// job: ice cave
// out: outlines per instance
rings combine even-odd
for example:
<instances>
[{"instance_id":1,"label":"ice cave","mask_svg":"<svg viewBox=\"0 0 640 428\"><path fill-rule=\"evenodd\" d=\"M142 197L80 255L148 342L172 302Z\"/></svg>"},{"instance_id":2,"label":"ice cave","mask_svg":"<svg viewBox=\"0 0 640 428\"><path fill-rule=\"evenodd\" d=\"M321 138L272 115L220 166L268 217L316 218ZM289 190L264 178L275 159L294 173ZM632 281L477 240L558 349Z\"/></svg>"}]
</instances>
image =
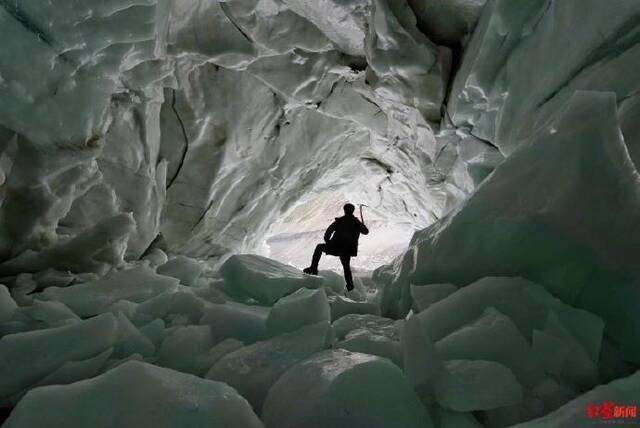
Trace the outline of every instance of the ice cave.
<instances>
[{"instance_id":1,"label":"ice cave","mask_svg":"<svg viewBox=\"0 0 640 428\"><path fill-rule=\"evenodd\" d=\"M3 428L565 428L640 425L640 207L640 0L0 0L0 423ZM346 290L340 257L323 256L317 275L302 272L328 227L348 201L360 209L370 233L360 237L357 257L352 257L354 290Z\"/></svg>"}]
</instances>

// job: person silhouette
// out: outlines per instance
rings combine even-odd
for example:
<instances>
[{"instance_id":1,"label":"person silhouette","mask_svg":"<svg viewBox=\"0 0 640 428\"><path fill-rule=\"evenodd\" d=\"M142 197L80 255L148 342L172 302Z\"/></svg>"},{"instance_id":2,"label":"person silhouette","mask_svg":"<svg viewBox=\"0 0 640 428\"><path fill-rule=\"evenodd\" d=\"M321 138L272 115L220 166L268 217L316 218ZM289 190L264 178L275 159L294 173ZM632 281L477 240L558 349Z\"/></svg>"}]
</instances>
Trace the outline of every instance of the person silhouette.
<instances>
[{"instance_id":1,"label":"person silhouette","mask_svg":"<svg viewBox=\"0 0 640 428\"><path fill-rule=\"evenodd\" d=\"M318 265L323 252L327 254L339 257L344 270L345 279L347 290L350 291L354 289L352 274L350 264L351 257L357 257L358 242L360 234L366 235L370 232L365 225L363 219L359 220L354 216L355 206L350 203L346 203L343 208L345 215L337 218L327 229L324 235L325 242L317 245L313 254L311 266L303 269L304 273L312 275L318 275Z\"/></svg>"}]
</instances>

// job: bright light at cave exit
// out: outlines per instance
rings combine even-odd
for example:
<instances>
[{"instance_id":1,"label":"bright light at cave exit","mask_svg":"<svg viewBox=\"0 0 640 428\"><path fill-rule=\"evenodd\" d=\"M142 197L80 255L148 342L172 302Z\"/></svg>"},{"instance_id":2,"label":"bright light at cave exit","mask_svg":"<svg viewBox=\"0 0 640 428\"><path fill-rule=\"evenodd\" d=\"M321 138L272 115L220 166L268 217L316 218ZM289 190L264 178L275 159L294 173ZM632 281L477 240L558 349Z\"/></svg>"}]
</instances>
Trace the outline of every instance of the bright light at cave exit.
<instances>
[{"instance_id":1,"label":"bright light at cave exit","mask_svg":"<svg viewBox=\"0 0 640 428\"><path fill-rule=\"evenodd\" d=\"M356 206L355 216L359 217L359 204L367 204L363 209L364 221L370 231L369 235L360 235L358 256L352 259L352 267L356 270L369 271L390 262L397 256L407 249L407 245L416 229L407 222L395 222L391 215L376 208L375 204L360 197L343 193L324 192L302 202L285 215L282 221L272 226L261 253L266 256L299 268L304 268L310 264L312 254L317 244L323 242L323 236L326 229L336 217L344 215L342 207L348 201ZM338 257L323 255L319 268L341 272L342 269Z\"/></svg>"}]
</instances>

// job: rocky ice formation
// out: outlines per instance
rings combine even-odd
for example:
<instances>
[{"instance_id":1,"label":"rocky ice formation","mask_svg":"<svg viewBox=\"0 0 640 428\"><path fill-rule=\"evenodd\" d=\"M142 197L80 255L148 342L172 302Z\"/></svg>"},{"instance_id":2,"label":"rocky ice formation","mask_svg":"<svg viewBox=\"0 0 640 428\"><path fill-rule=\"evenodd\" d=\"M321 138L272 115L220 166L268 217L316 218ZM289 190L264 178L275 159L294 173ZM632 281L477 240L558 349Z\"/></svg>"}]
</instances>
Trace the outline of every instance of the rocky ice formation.
<instances>
[{"instance_id":1,"label":"rocky ice formation","mask_svg":"<svg viewBox=\"0 0 640 428\"><path fill-rule=\"evenodd\" d=\"M350 199L373 207L375 221L402 231L390 245L397 248L412 232L442 216L474 187L464 166L467 161L456 141L435 137L450 73L451 52L434 44L417 30L415 15L405 2L370 1L332 2L257 0L224 2L193 0L177 2L147 1L85 2L82 7L23 1L5 2L0 10L3 40L0 94L6 101L0 111L3 190L2 241L0 249L5 260L29 251L51 251L56 259L64 244L107 223L115 230L90 239L95 247L83 252L88 264L136 259L154 242L162 248L191 255L212 256L247 250L267 252L263 241L270 235L282 236L279 220L315 230L333 216L323 211L302 219L291 210L320 201ZM471 157L497 152L491 146L476 142ZM369 269L380 263L380 257L364 263ZM96 270L83 265L70 270Z\"/></svg>"},{"instance_id":2,"label":"rocky ice formation","mask_svg":"<svg viewBox=\"0 0 640 428\"><path fill-rule=\"evenodd\" d=\"M598 0L537 0L521 4L505 0L121 0L73 2L0 1L0 405L9 415L3 427L95 426L352 427L574 427L588 422L585 406L605 401L637 405L640 325L637 320L640 198L637 66L640 6L636 0L621 0L613 7ZM329 270L314 278L300 273L316 241L346 200L364 204L371 235L362 240L355 290L345 296L342 278Z\"/></svg>"}]
</instances>

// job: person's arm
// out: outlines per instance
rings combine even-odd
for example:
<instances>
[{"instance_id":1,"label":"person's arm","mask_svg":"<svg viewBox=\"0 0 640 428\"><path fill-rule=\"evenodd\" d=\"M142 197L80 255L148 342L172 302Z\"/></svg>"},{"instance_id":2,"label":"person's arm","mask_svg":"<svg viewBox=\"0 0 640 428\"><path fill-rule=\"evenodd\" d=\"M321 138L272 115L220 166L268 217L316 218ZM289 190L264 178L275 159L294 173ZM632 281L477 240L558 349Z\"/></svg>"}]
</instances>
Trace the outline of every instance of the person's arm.
<instances>
[{"instance_id":1,"label":"person's arm","mask_svg":"<svg viewBox=\"0 0 640 428\"><path fill-rule=\"evenodd\" d=\"M335 220L327 229L325 232L324 237L324 241L328 243L334 231L335 231L336 225Z\"/></svg>"},{"instance_id":2,"label":"person's arm","mask_svg":"<svg viewBox=\"0 0 640 428\"><path fill-rule=\"evenodd\" d=\"M364 235L367 235L369 232L368 228L365 226L363 222L359 222L360 224L360 233Z\"/></svg>"}]
</instances>

